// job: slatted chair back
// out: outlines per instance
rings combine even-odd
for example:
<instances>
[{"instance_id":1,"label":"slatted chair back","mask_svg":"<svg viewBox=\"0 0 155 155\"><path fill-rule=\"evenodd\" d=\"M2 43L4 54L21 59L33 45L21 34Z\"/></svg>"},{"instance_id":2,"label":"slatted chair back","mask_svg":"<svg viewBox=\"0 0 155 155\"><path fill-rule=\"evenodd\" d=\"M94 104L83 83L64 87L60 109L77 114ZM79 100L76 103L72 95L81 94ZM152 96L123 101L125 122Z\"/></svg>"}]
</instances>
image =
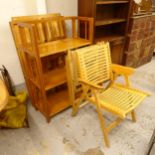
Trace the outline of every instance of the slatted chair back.
<instances>
[{"instance_id":1,"label":"slatted chair back","mask_svg":"<svg viewBox=\"0 0 155 155\"><path fill-rule=\"evenodd\" d=\"M80 79L88 81L95 84L99 84L111 79L111 63L110 50L109 43L102 43L95 45L76 50L75 52L77 64L77 67Z\"/></svg>"}]
</instances>

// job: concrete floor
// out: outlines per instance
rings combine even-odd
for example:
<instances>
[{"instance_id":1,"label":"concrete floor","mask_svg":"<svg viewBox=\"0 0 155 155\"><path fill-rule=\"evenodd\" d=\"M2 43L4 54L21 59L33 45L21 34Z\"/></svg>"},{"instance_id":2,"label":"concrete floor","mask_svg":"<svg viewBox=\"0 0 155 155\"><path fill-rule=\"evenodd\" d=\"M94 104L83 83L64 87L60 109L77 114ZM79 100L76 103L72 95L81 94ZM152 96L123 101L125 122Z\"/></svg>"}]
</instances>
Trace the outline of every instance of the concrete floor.
<instances>
[{"instance_id":1,"label":"concrete floor","mask_svg":"<svg viewBox=\"0 0 155 155\"><path fill-rule=\"evenodd\" d=\"M155 128L155 63L155 59L153 59L152 62L137 69L135 74L133 75L131 79L133 86L149 92L151 92L152 96L147 98L136 110L137 114L137 123L133 123L128 119L123 122L116 128L110 133L111 148L106 148L103 142L103 138L102 134L98 120L98 117L93 106L88 105L81 109L76 117L71 117L71 108L55 116L49 124L47 124L44 117L38 112L29 104L28 109L28 116L30 128L16 129L10 130L0 130L0 155L144 155L154 128ZM113 119L109 114L105 113L104 114L108 121Z\"/></svg>"}]
</instances>

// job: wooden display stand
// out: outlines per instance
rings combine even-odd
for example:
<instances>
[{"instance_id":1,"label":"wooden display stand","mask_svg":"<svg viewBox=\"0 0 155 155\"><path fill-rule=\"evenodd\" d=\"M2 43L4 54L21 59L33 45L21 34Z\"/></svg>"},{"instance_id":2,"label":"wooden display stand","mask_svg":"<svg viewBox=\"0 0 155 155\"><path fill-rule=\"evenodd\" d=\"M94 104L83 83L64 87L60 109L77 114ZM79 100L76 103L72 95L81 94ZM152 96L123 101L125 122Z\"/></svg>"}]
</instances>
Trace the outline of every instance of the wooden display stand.
<instances>
[{"instance_id":1,"label":"wooden display stand","mask_svg":"<svg viewBox=\"0 0 155 155\"><path fill-rule=\"evenodd\" d=\"M34 107L40 111L46 118L49 122L50 117L65 109L70 106L69 96L68 92L67 79L65 65L65 56L68 49L74 49L88 45L92 43L93 35L93 19L84 17L64 17L59 14L52 14L47 15L43 15L22 17L14 17L10 23L14 39L19 57L24 75L28 90L30 98ZM69 39L67 36L66 25L66 21L70 21L72 26L72 35ZM79 26L81 23L86 25L84 30L83 30L85 34L83 38L80 38L79 35L80 31Z\"/></svg>"},{"instance_id":2,"label":"wooden display stand","mask_svg":"<svg viewBox=\"0 0 155 155\"><path fill-rule=\"evenodd\" d=\"M126 36L127 32L128 24L130 13L131 4L131 0L78 0L78 16L94 17L95 21L94 26L94 42L106 41L110 42L111 50L111 54L113 63L115 63L122 64L123 52L125 41ZM85 27L82 24L81 27Z\"/></svg>"}]
</instances>

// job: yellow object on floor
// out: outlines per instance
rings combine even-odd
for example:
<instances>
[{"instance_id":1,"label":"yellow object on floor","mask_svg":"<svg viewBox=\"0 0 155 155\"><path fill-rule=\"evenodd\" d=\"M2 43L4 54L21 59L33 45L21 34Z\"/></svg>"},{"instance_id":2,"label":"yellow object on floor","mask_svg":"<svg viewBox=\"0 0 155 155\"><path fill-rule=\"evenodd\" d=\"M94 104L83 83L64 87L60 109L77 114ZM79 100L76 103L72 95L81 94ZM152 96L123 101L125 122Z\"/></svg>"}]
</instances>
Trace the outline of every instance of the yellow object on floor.
<instances>
[{"instance_id":1,"label":"yellow object on floor","mask_svg":"<svg viewBox=\"0 0 155 155\"><path fill-rule=\"evenodd\" d=\"M15 96L10 96L8 97L8 101L5 107L0 113L0 128L17 128L26 127L27 125L27 116L26 103L25 103L27 95L26 92L20 92L15 94L17 95L14 97Z\"/></svg>"}]
</instances>

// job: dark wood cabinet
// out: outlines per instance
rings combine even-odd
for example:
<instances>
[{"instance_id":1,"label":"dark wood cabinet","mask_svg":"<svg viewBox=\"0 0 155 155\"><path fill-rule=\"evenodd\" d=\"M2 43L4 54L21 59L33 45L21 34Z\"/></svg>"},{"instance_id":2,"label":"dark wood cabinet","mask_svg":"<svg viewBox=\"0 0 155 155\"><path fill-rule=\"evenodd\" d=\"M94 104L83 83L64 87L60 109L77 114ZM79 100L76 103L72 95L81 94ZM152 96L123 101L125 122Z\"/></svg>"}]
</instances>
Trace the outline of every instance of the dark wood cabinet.
<instances>
[{"instance_id":1,"label":"dark wood cabinet","mask_svg":"<svg viewBox=\"0 0 155 155\"><path fill-rule=\"evenodd\" d=\"M81 16L92 17L95 19L94 22L94 40L93 38L94 43L102 41L106 41L110 42L111 50L111 54L113 63L123 64L122 63L124 52L124 48L126 36L128 29L128 25L130 12L131 2L130 0L78 0L78 15Z\"/></svg>"},{"instance_id":2,"label":"dark wood cabinet","mask_svg":"<svg viewBox=\"0 0 155 155\"><path fill-rule=\"evenodd\" d=\"M128 36L126 44L125 53L126 56L125 61L125 65L132 67L137 67L147 63L151 61L155 47L155 15L151 14L147 14L143 15L134 16L130 19L130 23Z\"/></svg>"}]
</instances>

